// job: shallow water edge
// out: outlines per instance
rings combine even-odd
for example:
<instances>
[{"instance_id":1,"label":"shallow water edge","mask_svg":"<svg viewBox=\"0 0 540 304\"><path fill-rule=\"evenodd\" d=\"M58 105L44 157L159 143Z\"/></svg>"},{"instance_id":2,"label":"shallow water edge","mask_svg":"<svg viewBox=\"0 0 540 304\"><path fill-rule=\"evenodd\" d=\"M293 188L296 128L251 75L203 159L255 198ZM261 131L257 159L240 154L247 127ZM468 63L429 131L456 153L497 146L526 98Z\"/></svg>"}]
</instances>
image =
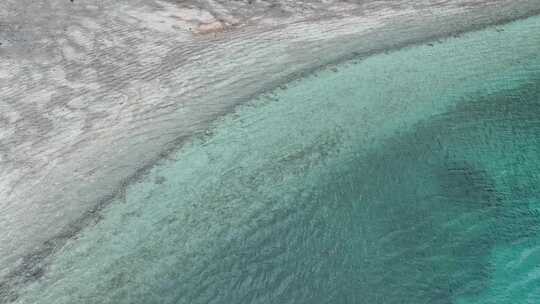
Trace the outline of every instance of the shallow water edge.
<instances>
[{"instance_id":1,"label":"shallow water edge","mask_svg":"<svg viewBox=\"0 0 540 304\"><path fill-rule=\"evenodd\" d=\"M180 241L192 240L196 244L212 243L216 236L202 235L197 230L209 223L224 221L225 227L218 223L210 228L220 230L224 228L236 226L226 221L243 221L238 212L246 204L246 199L238 198L238 205L228 211L216 204L212 210L207 204L189 206L190 199L185 199L186 206L170 199L182 193L190 193L195 201L210 203L228 201L244 191L242 177L255 178L254 183L271 186L268 193L273 193L275 183L282 179L296 179L299 188L305 180L297 175L310 166L321 166L336 153L331 146L341 147L354 155L360 153L357 148L349 147L341 142L350 143L353 135L355 145L362 142L370 146L394 133L397 126L406 129L411 123L438 113L445 113L456 100L472 94L488 94L518 87L525 81L532 81L538 71L534 62L538 44L525 30L514 24L503 32L487 31L467 34L464 38L448 40L441 45L415 47L386 55L378 55L360 62L355 66L342 66L337 73L325 71L292 84L285 90L276 92L277 98L271 96L268 105L260 110L256 107L252 110L238 110L239 122L235 122L234 115L226 116L205 143L194 142L181 150L176 163L152 170L141 183L132 185L124 199L128 205L116 204L103 213L104 220L81 235L82 241L75 240L53 259L55 263L48 265L34 265L39 269L57 269L58 273L46 273L44 280L52 282L65 275L78 277L77 271L87 269L78 263L94 263L94 258L104 258L109 255L81 257L76 252L87 246L113 255L99 263L122 261L115 254L132 252L124 248L118 252L104 245L93 244L95 238L102 238L109 229L116 230L123 237L107 236L105 242L136 242L138 235L124 235L126 227L145 227L156 235L157 240L168 241L160 237L160 229L169 229L176 234L182 231ZM193 213L194 227L160 224L154 226L155 221L172 212ZM265 153L278 153L278 159L283 159L283 165L276 168L256 164L257 160L266 159ZM185 188L167 190L152 181L153 174L166 175L165 185L185 184ZM455 164L456 170L471 172L472 179L482 183L483 173L471 168L471 164ZM210 196L214 192L215 198L206 196L191 185L199 178L208 186ZM394 75L396 67L406 75L415 69L420 69L415 75L420 78L402 79ZM220 200L220 179L234 191ZM381 79L394 79L392 83L401 90L387 91ZM162 210L147 210L145 206L153 196ZM228 178L209 179L205 176L216 175L207 170L227 173ZM291 128L285 127L294 122L306 120L303 133L298 130L298 124ZM291 190L292 198L277 200L283 208L288 208L295 191ZM121 246L133 246L133 258L138 261L139 246L135 243ZM201 263L213 256L212 247L203 250L209 254L201 256ZM295 133L290 131L301 132L285 141L279 134ZM262 167L269 177L250 174ZM327 103L337 96L344 98L343 104ZM316 95L315 105L306 104L305 98ZM120 228L113 228L121 217L128 222ZM522 46L519 53L504 47L505 45ZM274 121L284 113L292 116L284 121ZM263 213L265 204L253 210L255 215ZM367 134L362 135L351 133L355 126ZM534 28L536 18L523 22ZM277 142L265 144L259 141L274 138ZM248 163L237 169L235 164L237 160ZM261 152L250 157L245 154L248 150ZM260 129L259 119L271 127ZM176 244L170 244L172 251L187 248L178 248ZM41 295L40 284L36 284L36 295ZM312 130L321 121L327 122L317 127L320 132ZM327 93L316 91L317 87L326 88ZM391 117L395 118L392 124L383 123ZM419 92L410 92L406 88L419 88ZM64 268L63 263L80 266ZM209 212L213 220L204 217L205 212ZM453 179L446 183L455 184L461 181ZM328 113L336 114L329 117L319 117ZM191 281L185 278L177 281L187 283ZM426 56L435 62L425 63ZM284 147L279 152L271 147ZM319 113L316 109L324 109L328 112ZM231 216L222 218L222 211ZM284 126L279 130L271 131L277 126ZM358 120L354 114L359 114L363 119ZM179 205L189 210L178 210ZM87 292L94 293L89 285ZM249 129L252 124L259 128ZM56 291L50 290L51 298ZM128 210L137 207L140 211ZM388 103L377 103L378 99ZM162 247L155 245L148 249ZM153 252L159 255L168 253ZM75 272L70 275L67 269ZM269 155L268 160L276 158ZM480 56L487 53L492 56ZM303 138L307 135L315 138ZM169 173L157 173L162 170ZM87 278L86 282L95 281Z\"/></svg>"}]
</instances>

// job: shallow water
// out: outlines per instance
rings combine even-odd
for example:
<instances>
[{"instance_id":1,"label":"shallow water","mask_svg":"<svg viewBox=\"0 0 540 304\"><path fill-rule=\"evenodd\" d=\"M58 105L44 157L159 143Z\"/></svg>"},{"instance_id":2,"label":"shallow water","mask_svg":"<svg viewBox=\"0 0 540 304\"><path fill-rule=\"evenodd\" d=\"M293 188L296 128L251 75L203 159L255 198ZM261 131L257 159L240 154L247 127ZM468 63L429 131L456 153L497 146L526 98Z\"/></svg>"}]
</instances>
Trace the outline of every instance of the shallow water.
<instances>
[{"instance_id":1,"label":"shallow water","mask_svg":"<svg viewBox=\"0 0 540 304\"><path fill-rule=\"evenodd\" d=\"M128 188L124 197L100 214L101 220L68 243L44 264L42 277L19 288L17 303L437 303L536 303L540 301L540 34L540 19L536 17L433 44L417 46L340 65L337 70L327 69L253 101L217 122L207 136L193 140L171 159L154 168L144 179Z\"/></svg>"}]
</instances>

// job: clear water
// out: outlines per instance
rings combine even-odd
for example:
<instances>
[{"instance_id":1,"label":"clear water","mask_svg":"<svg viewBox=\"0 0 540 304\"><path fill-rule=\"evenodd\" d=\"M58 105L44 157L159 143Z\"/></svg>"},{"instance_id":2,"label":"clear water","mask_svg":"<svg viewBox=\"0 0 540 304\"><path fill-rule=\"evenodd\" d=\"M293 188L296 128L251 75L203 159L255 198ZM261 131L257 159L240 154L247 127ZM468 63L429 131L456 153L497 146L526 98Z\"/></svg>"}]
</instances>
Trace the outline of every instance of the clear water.
<instances>
[{"instance_id":1,"label":"clear water","mask_svg":"<svg viewBox=\"0 0 540 304\"><path fill-rule=\"evenodd\" d=\"M21 288L16 303L314 303L540 303L540 33L540 19L536 17L503 26L505 31L489 29L431 45L417 46L340 65L337 70L328 69L251 102L216 123L211 135L191 141L172 158L155 167L144 179L128 188L122 197L100 215L101 220L71 241L46 263L44 277Z\"/></svg>"}]
</instances>

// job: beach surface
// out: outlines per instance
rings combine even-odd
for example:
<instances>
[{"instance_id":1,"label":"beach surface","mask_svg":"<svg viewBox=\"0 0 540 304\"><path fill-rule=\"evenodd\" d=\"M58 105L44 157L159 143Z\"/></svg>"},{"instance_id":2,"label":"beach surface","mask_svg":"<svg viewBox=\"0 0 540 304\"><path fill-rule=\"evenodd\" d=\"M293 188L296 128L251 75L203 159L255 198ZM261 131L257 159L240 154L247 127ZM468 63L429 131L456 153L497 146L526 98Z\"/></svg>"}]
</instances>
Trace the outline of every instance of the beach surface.
<instances>
[{"instance_id":1,"label":"beach surface","mask_svg":"<svg viewBox=\"0 0 540 304\"><path fill-rule=\"evenodd\" d=\"M232 4L208 1L190 3L170 1L8 1L0 3L0 160L0 299L16 299L16 289L43 276L45 268L40 265L87 226L100 220L103 208L125 199L126 187L145 174L158 161L171 156L191 137L207 133L211 122L253 97L327 66L352 58L360 58L417 43L437 44L439 39L533 15L540 10L539 1L378 1L361 3L347 2L304 2L272 4L259 1Z\"/></svg>"}]
</instances>

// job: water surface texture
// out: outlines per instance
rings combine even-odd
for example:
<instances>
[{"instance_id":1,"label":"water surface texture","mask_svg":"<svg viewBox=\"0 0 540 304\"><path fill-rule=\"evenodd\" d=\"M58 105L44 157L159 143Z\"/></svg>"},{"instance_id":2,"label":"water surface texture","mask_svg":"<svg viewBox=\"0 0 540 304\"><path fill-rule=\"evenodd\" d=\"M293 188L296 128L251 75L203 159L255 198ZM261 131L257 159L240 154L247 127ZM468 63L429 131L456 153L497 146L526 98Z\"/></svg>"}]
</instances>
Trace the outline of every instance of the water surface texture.
<instances>
[{"instance_id":1,"label":"water surface texture","mask_svg":"<svg viewBox=\"0 0 540 304\"><path fill-rule=\"evenodd\" d=\"M211 132L193 140L126 190L125 194L98 215L99 219L38 266L34 278L29 278L10 295L15 303L283 303L459 303L540 303L540 34L540 19L535 17L441 41L377 55L329 68L253 100L214 124Z\"/></svg>"},{"instance_id":2,"label":"water surface texture","mask_svg":"<svg viewBox=\"0 0 540 304\"><path fill-rule=\"evenodd\" d=\"M235 1L213 0L104 0L94 1L42 0L2 0L0 7L0 299L15 281L38 277L42 272L34 267L80 232L97 211L103 209L135 179L194 135L205 132L212 121L258 95L329 64L381 52L489 26L540 14L540 2L536 0L298 0L249 0Z\"/></svg>"}]
</instances>

